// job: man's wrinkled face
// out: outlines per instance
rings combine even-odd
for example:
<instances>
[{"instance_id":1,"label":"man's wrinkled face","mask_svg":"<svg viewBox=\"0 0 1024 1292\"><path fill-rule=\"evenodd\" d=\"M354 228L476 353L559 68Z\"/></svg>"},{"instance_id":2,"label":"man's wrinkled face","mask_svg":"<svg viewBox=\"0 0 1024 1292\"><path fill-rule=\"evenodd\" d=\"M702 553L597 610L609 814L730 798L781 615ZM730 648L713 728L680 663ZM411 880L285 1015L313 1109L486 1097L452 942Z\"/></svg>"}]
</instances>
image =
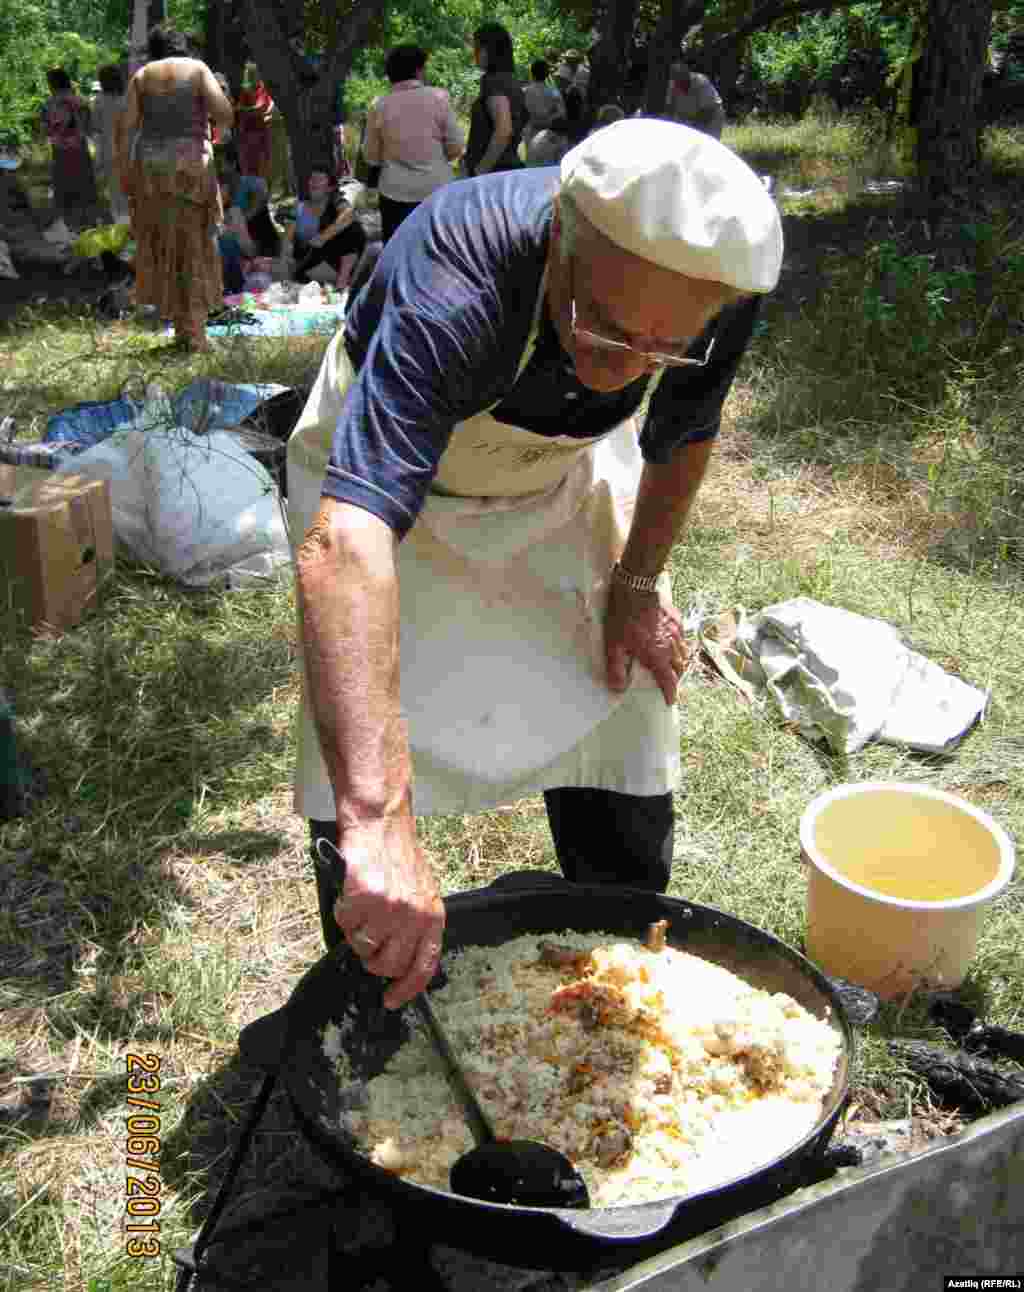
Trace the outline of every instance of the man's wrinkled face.
<instances>
[{"instance_id":1,"label":"man's wrinkled face","mask_svg":"<svg viewBox=\"0 0 1024 1292\"><path fill-rule=\"evenodd\" d=\"M606 392L617 390L661 367L660 361L640 352L683 353L734 294L720 284L682 276L622 249L581 220L573 253L567 261L560 259L557 289L553 283L552 311L564 348L573 360L577 377L589 389ZM593 344L582 334L592 333L632 348L612 349ZM571 327L574 301L576 328Z\"/></svg>"}]
</instances>

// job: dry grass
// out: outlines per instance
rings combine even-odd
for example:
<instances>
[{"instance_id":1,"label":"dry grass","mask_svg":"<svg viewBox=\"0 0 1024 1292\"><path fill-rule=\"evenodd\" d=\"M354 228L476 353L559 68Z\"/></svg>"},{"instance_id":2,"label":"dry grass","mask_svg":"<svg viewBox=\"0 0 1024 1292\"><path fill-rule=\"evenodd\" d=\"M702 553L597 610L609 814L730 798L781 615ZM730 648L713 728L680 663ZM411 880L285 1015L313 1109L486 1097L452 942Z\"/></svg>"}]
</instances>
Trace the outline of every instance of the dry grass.
<instances>
[{"instance_id":1,"label":"dry grass","mask_svg":"<svg viewBox=\"0 0 1024 1292\"><path fill-rule=\"evenodd\" d=\"M0 827L0 1289L100 1292L171 1286L169 1251L195 1232L259 1076L237 1060L238 1029L281 1003L322 948L309 862L287 792L297 682L290 583L230 594L185 591L146 569L122 566L106 586L100 612L63 637L0 631L0 675L16 700L19 744L43 777L28 815ZM984 373L992 398L957 366L957 391L902 404L898 422L885 413L887 337L866 328L861 339L879 374L872 389L815 338L863 296L823 301L815 286L821 248L845 247L851 283L882 208L833 196L855 194L872 155L856 125L786 131L766 127L743 145L777 161L797 188L841 173L830 194L786 217L794 270L744 368L728 407L726 430L673 568L678 602L752 609L801 593L896 623L924 653L994 693L990 719L950 758L929 758L877 744L846 760L803 741L768 711L753 710L706 665L697 662L683 683L684 763L672 893L728 910L801 945L805 881L796 845L799 814L813 794L842 779L892 778L940 784L983 806L1020 838L1024 830L1024 612L1019 559L992 540L1018 496L1022 463L1000 430L1021 354L1010 326ZM241 343L212 359L186 360L134 326L99 327L91 316L47 306L24 311L0 335L5 400L14 400L25 439L40 433L53 410L155 378L170 388L209 372L227 380L307 382L323 342ZM447 892L482 885L509 869L555 866L541 800L528 799L498 811L420 823ZM160 1055L163 1205L160 1261L129 1261L123 1250L125 1055ZM855 1094L865 1116L901 1116L909 1105L925 1127L942 1134L958 1124L888 1059L884 1042L894 1033L937 1037L919 1000L887 1008L862 1043ZM992 907L966 993L992 1021L1022 1028L1024 885L1018 879ZM261 1138L249 1185L302 1172L286 1135ZM1021 149L999 138L1004 169Z\"/></svg>"}]
</instances>

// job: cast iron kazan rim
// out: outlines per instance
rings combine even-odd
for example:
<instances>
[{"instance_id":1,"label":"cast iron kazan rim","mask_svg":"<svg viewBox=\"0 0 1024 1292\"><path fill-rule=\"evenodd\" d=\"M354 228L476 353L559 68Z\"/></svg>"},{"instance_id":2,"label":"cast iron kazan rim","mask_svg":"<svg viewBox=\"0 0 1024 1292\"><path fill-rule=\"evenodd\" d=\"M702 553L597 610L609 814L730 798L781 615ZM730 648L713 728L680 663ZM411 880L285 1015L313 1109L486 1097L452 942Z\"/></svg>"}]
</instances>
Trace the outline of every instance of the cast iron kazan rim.
<instances>
[{"instance_id":1,"label":"cast iron kazan rim","mask_svg":"<svg viewBox=\"0 0 1024 1292\"><path fill-rule=\"evenodd\" d=\"M288 1025L281 1075L302 1132L330 1164L357 1176L404 1207L401 1213L435 1238L517 1266L575 1270L623 1259L623 1246L643 1248L644 1257L777 1200L814 1174L846 1101L854 1047L851 1026L830 981L807 959L771 935L722 911L638 890L568 884L551 876L509 876L489 888L447 897L446 950L467 945L497 945L522 934L601 931L641 938L652 921L667 919L670 944L714 960L767 990L784 992L831 1025L840 1039L840 1054L831 1090L811 1131L782 1154L710 1190L632 1206L573 1211L492 1204L409 1182L376 1166L341 1128L340 1119L354 1087L344 1090L322 1048L325 1025L337 1025L356 1085L376 1075L409 1035L405 1012L387 1012L381 1005L382 987L346 949L323 958L299 982L287 1007Z\"/></svg>"}]
</instances>

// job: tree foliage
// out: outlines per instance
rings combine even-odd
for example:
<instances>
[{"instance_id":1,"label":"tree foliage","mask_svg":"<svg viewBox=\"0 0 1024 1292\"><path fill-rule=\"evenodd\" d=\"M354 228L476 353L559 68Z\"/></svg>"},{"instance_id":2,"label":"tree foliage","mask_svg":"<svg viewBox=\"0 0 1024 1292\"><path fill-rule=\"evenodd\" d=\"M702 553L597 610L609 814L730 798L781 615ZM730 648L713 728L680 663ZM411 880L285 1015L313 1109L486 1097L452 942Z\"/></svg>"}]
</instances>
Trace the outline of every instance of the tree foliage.
<instances>
[{"instance_id":1,"label":"tree foliage","mask_svg":"<svg viewBox=\"0 0 1024 1292\"><path fill-rule=\"evenodd\" d=\"M365 51L357 61L345 95L349 109L356 113L364 111L373 97L389 88L383 74L383 62L387 49L399 43L416 43L431 51L428 73L429 81L448 90L456 105L464 111L477 93L480 74L472 60L470 35L483 21L497 21L506 26L513 38L516 65L520 75L527 80L530 63L549 51L589 45L589 35L556 0L500 0L484 14L478 0L392 0L377 48Z\"/></svg>"},{"instance_id":2,"label":"tree foliage","mask_svg":"<svg viewBox=\"0 0 1024 1292\"><path fill-rule=\"evenodd\" d=\"M46 71L53 67L64 67L79 90L87 93L99 66L126 58L131 21L132 0L0 0L0 65L4 70L0 82L0 144L24 144L37 126L40 107L47 96ZM202 31L206 0L169 0L169 18L175 25L192 32Z\"/></svg>"},{"instance_id":3,"label":"tree foliage","mask_svg":"<svg viewBox=\"0 0 1024 1292\"><path fill-rule=\"evenodd\" d=\"M71 27L58 5L22 0L0 0L0 65L5 69L0 84L0 144L15 145L26 143L36 126L41 105L47 96L46 71L51 67L63 66L72 78L87 89L99 66L117 57L119 52L115 44L104 38L103 22L98 19L85 24L85 32Z\"/></svg>"},{"instance_id":4,"label":"tree foliage","mask_svg":"<svg viewBox=\"0 0 1024 1292\"><path fill-rule=\"evenodd\" d=\"M531 60L572 46L594 50L593 101L618 98L631 108L639 101L655 112L663 101L669 61L683 46L697 64L717 79L728 101L742 66L768 106L800 112L811 91L825 89L844 104L862 97L907 57L913 14L926 12L928 0L498 0L488 7L476 0L231 0L168 0L171 23L200 37L226 13L242 18L228 40L227 56L236 68L250 51L274 69L265 71L283 108L297 114L299 134L333 121L340 80L349 118L361 116L375 96L387 89L382 64L388 47L410 41L430 49L429 78L449 91L462 112L476 95L479 77L469 50L470 33L483 21L501 21L513 35L517 67L525 80ZM88 87L100 63L126 56L133 0L0 0L0 142L23 141L34 127L46 92L45 70L63 64L80 86ZM1013 46L1014 33L1024 29L1024 0L994 0L991 44L997 52ZM624 84L630 64L643 67L644 84L628 98ZM323 139L303 150L321 152Z\"/></svg>"},{"instance_id":5,"label":"tree foliage","mask_svg":"<svg viewBox=\"0 0 1024 1292\"><path fill-rule=\"evenodd\" d=\"M809 14L751 35L747 48L747 62L753 78L767 89L769 102L783 110L800 111L815 92L828 92L840 106L884 95L887 72L904 61L910 49L912 22L906 15L894 15L877 3L862 3L828 14Z\"/></svg>"}]
</instances>

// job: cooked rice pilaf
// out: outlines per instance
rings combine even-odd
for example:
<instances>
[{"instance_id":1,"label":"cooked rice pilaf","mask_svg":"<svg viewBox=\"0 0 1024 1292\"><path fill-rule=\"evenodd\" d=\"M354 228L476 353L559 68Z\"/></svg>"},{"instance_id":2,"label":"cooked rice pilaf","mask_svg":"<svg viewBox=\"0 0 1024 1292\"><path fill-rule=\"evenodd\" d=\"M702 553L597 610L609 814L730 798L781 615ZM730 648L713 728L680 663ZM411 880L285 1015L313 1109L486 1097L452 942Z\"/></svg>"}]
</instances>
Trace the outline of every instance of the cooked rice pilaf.
<instances>
[{"instance_id":1,"label":"cooked rice pilaf","mask_svg":"<svg viewBox=\"0 0 1024 1292\"><path fill-rule=\"evenodd\" d=\"M607 933L520 936L498 947L472 947L445 955L446 986L431 993L432 1004L498 1137L539 1140L565 1152L585 1178L593 1207L624 1205L704 1190L761 1165L795 1145L818 1121L840 1051L840 1034L785 995L756 989L722 967L664 944L664 926L654 925L645 945ZM346 1126L377 1164L411 1181L447 1190L450 1166L474 1143L425 1030L418 1023L410 1039L364 1090L363 1105L345 1113ZM344 1086L351 1083L339 1028L329 1023L322 1040Z\"/></svg>"}]
</instances>

